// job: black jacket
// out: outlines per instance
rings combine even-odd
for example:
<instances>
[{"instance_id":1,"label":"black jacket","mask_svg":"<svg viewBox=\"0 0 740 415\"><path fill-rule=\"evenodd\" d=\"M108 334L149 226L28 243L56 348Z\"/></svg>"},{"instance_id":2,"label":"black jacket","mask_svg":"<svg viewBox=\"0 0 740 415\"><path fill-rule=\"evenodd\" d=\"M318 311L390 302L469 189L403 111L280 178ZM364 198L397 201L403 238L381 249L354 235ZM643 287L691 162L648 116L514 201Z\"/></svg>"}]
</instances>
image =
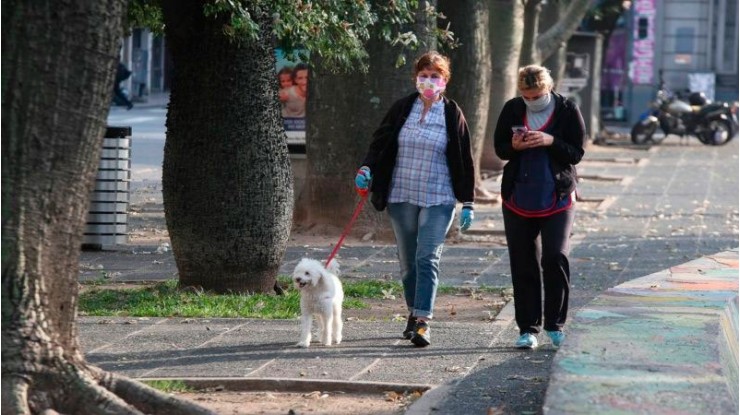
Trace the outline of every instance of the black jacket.
<instances>
[{"instance_id":1,"label":"black jacket","mask_svg":"<svg viewBox=\"0 0 740 415\"><path fill-rule=\"evenodd\" d=\"M390 109L373 135L373 140L362 164L370 168L373 178L370 190L372 194L371 200L375 208L380 211L384 210L386 206L398 149L398 135L412 109L413 104L418 97L419 93L414 93L395 102ZM461 202L473 202L475 181L468 126L461 110L455 102L443 96L445 118L448 140L446 155L452 183L453 191L457 200Z\"/></svg>"},{"instance_id":2,"label":"black jacket","mask_svg":"<svg viewBox=\"0 0 740 415\"><path fill-rule=\"evenodd\" d=\"M131 76L132 73L123 63L119 62L117 68L115 80L116 83L119 83L127 79Z\"/></svg>"},{"instance_id":3,"label":"black jacket","mask_svg":"<svg viewBox=\"0 0 740 415\"><path fill-rule=\"evenodd\" d=\"M552 172L555 182L557 196L560 200L575 190L577 179L576 165L580 162L584 154L584 147L588 141L582 116L576 104L557 93L553 93L555 104L551 128L547 128L554 137L553 145L546 147L550 159ZM503 199L509 199L513 190L514 182L519 166L519 160L521 152L514 150L512 146L512 125L522 125L526 112L526 105L521 97L517 97L508 101L504 106L499 117L494 135L494 147L499 158L510 161L505 165L502 181L501 192Z\"/></svg>"}]
</instances>

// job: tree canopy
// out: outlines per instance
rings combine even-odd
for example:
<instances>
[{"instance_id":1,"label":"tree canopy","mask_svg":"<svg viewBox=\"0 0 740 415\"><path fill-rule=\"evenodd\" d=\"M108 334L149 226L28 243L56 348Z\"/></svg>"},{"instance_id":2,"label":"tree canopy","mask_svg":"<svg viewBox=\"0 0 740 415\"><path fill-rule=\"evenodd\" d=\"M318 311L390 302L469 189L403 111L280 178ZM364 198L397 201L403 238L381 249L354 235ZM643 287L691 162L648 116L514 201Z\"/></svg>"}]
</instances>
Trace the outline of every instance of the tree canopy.
<instances>
[{"instance_id":1,"label":"tree canopy","mask_svg":"<svg viewBox=\"0 0 740 415\"><path fill-rule=\"evenodd\" d=\"M327 67L339 72L368 71L366 43L374 34L390 44L401 46L395 65L400 66L405 63L408 54L420 47L419 34L414 32L411 25L417 18L416 14L420 4L419 0L357 1L325 0L321 1L291 0L215 0L202 5L205 16L220 17L227 22L223 26L224 33L236 42L247 40L261 40L260 27L254 17L266 12L272 16L272 42L283 51L289 59L307 60L307 56L300 56L305 50L320 57ZM156 33L164 33L164 25L160 0L133 0L129 8L128 27L145 27ZM432 34L449 47L455 46L454 34L447 27L442 26L432 29ZM420 10L430 17L445 19L432 5L425 1Z\"/></svg>"}]
</instances>

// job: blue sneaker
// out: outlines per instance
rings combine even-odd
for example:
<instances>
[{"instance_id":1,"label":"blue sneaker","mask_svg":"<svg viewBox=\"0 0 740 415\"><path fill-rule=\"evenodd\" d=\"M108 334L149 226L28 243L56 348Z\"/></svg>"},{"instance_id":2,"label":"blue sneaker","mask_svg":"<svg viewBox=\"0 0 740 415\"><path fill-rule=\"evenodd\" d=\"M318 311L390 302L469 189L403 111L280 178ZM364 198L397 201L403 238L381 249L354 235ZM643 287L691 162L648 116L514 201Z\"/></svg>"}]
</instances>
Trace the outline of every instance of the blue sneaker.
<instances>
[{"instance_id":1,"label":"blue sneaker","mask_svg":"<svg viewBox=\"0 0 740 415\"><path fill-rule=\"evenodd\" d=\"M551 340L554 347L558 348L561 344L565 337L565 334L561 331L557 330L559 331L546 331L547 334Z\"/></svg>"},{"instance_id":2,"label":"blue sneaker","mask_svg":"<svg viewBox=\"0 0 740 415\"><path fill-rule=\"evenodd\" d=\"M531 333L523 333L515 343L515 347L521 349L533 349L538 346L538 342L536 337Z\"/></svg>"}]
</instances>

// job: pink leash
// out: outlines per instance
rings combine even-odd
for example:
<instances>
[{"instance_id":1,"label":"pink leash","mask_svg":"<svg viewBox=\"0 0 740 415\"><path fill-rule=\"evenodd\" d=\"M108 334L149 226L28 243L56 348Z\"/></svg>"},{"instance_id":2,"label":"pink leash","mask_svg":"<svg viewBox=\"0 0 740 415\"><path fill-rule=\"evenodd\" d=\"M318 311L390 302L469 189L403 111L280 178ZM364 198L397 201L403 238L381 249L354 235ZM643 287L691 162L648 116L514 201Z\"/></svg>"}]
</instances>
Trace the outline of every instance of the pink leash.
<instances>
[{"instance_id":1,"label":"pink leash","mask_svg":"<svg viewBox=\"0 0 740 415\"><path fill-rule=\"evenodd\" d=\"M365 192L361 192L361 198L355 210L351 219L345 228L333 250L329 256L325 264L326 268L334 258L336 254L341 246L343 241L350 231L353 224L361 212L368 195L367 189L363 191Z\"/></svg>"}]
</instances>

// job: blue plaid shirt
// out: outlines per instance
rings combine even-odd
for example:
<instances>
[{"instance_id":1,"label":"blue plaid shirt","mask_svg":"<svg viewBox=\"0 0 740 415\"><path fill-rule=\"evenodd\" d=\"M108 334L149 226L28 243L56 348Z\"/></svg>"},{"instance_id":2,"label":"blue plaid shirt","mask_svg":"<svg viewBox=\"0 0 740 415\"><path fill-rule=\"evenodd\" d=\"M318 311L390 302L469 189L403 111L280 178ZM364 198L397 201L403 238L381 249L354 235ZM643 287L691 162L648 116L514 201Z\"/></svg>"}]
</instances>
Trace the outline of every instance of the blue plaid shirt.
<instances>
[{"instance_id":1,"label":"blue plaid shirt","mask_svg":"<svg viewBox=\"0 0 740 415\"><path fill-rule=\"evenodd\" d=\"M420 122L423 106L422 100L417 98L405 123L398 136L398 152L392 178L390 191L388 199L388 203L401 203L406 202L422 207L426 207L438 205L455 205L456 201L453 190L446 155L447 144L448 140L444 110L444 102L440 100L434 103L426 115L423 123Z\"/></svg>"}]
</instances>

